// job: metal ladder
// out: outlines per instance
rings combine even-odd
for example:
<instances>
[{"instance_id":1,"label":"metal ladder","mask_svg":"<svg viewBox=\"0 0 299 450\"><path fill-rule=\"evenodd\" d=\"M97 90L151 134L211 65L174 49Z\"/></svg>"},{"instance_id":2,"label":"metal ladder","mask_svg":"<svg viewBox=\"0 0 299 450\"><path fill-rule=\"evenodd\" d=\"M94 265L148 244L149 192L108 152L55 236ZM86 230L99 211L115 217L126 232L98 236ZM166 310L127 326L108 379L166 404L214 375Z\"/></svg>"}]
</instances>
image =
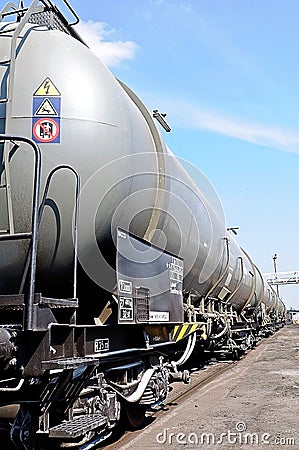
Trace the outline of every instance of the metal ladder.
<instances>
[{"instance_id":1,"label":"metal ladder","mask_svg":"<svg viewBox=\"0 0 299 450\"><path fill-rule=\"evenodd\" d=\"M4 144L3 155L3 170L2 174L3 180L1 185L0 183L0 189L5 189L6 196L7 214L7 228L0 230L0 235L5 233L14 234L14 222L12 202L11 193L11 186L9 166L9 152L7 144Z\"/></svg>"},{"instance_id":2,"label":"metal ladder","mask_svg":"<svg viewBox=\"0 0 299 450\"><path fill-rule=\"evenodd\" d=\"M0 189L5 189L7 211L6 229L0 230L0 241L29 240L28 255L24 269L20 292L21 292L28 280L29 289L24 302L24 322L23 326L26 331L34 329L35 281L37 251L38 229L44 204L39 210L40 183L41 177L41 153L37 144L27 137L15 135L12 124L12 102L14 90L16 61L18 53L18 39L27 23L33 23L48 26L49 29L58 29L83 42L72 26L79 22L79 18L66 0L62 0L75 19L73 23L69 22L55 5L49 0L33 0L29 7L24 7L21 0L18 6L11 2L7 3L0 12L0 22L11 16L17 16L15 23L15 28L8 26L0 30L0 38L7 33L12 33L10 45L10 54L7 60L0 61L0 66L6 66L7 78L6 91L0 100L0 104L5 104L6 110L5 132L0 137L3 148L2 170L0 174ZM10 161L15 151L20 147L19 143L26 144L31 147L35 155L35 162L33 188L31 230L27 232L16 232L15 227L10 168ZM74 297L76 297L76 260L74 266ZM77 178L77 184L76 205L77 203L79 181L78 176L70 166ZM77 256L76 244L75 246L75 261Z\"/></svg>"},{"instance_id":3,"label":"metal ladder","mask_svg":"<svg viewBox=\"0 0 299 450\"><path fill-rule=\"evenodd\" d=\"M39 200L40 190L41 168L41 153L39 147L31 140L23 136L5 135L0 135L0 141L4 141L4 143L17 142L22 142L30 145L34 152L35 156L34 178L33 185L32 215L31 228L31 232L17 232L19 233L12 232L0 234L0 241L10 241L15 240L30 239L30 254L29 287L28 298L25 304L24 329L32 329L33 321L33 308L35 289L35 276L36 268L37 246L37 241L39 217Z\"/></svg>"},{"instance_id":4,"label":"metal ladder","mask_svg":"<svg viewBox=\"0 0 299 450\"><path fill-rule=\"evenodd\" d=\"M11 39L10 58L4 61L0 61L0 66L7 65L8 74L6 88L6 96L0 99L0 103L6 104L6 111L5 132L6 136L14 132L11 128L12 110L12 102L14 87L15 70L17 54L18 39L22 31L27 23L41 23L45 22L50 28L57 28L65 32L82 41L79 36L71 27L80 21L78 16L66 0L62 0L75 18L75 22L69 23L56 6L49 0L33 0L30 6L25 8L20 0L18 6L11 2L7 3L0 12L0 24L6 18L13 15L17 15L18 19L15 30L13 30L13 35ZM11 180L9 166L10 155L12 151L11 143L8 140L4 142L2 172L0 182L0 189L5 189L6 202L7 206L7 229L0 230L0 234L9 234L13 235L15 233L13 209L11 190ZM9 32L5 29L0 31L0 35Z\"/></svg>"},{"instance_id":5,"label":"metal ladder","mask_svg":"<svg viewBox=\"0 0 299 450\"><path fill-rule=\"evenodd\" d=\"M13 14L24 13L22 20L18 22L11 38L10 53L9 59L0 62L1 65L6 65L8 74L6 88L6 96L0 99L0 102L6 104L5 123L5 134L0 138L3 143L3 164L1 189L5 189L7 209L7 229L0 231L0 241L22 240L29 239L31 251L30 266L30 275L28 299L25 304L24 325L24 329L32 329L33 321L33 307L35 288L36 255L37 251L38 203L39 199L41 168L41 156L39 147L33 142L25 137L10 135L11 120L12 118L12 102L14 86L14 81L17 52L17 40L30 16L35 9L37 4L37 0L35 0L28 9L18 7L11 2L6 4L0 13L0 23L6 17ZM32 216L32 228L30 232L15 232L14 221L13 208L11 192L11 181L9 165L12 149L14 149L16 142L21 142L29 144L32 148L35 154L34 186L33 191ZM13 142L13 147L10 146Z\"/></svg>"},{"instance_id":6,"label":"metal ladder","mask_svg":"<svg viewBox=\"0 0 299 450\"><path fill-rule=\"evenodd\" d=\"M36 12L36 6L39 0L35 0L29 8L22 8L21 3L18 7L10 2L4 6L0 13L0 23L8 16L18 14L24 14L22 20L17 25L12 35L10 50L10 58L0 62L0 65L7 65L7 71L9 75L7 78L6 91L6 96L0 99L0 103L6 103L5 135L11 134L12 105L13 91L14 87L15 69L17 53L17 41L20 34L33 12ZM3 166L2 177L3 181L0 188L5 189L7 209L7 230L0 230L1 234L5 233L9 235L14 235L15 233L13 209L11 190L11 180L9 166L10 155L12 150L11 145L11 141L5 139L3 150ZM5 29L2 34L7 31Z\"/></svg>"},{"instance_id":7,"label":"metal ladder","mask_svg":"<svg viewBox=\"0 0 299 450\"><path fill-rule=\"evenodd\" d=\"M36 328L35 316L36 306L45 302L53 305L57 307L74 307L77 294L78 232L79 204L80 182L80 178L76 170L72 167L68 165L60 165L54 168L48 175L42 198L39 205L41 178L41 152L37 144L30 139L22 136L6 135L0 135L0 142L19 142L24 143L30 146L34 152L35 157L33 187L32 209L31 230L27 232L17 232L0 234L0 241L6 241L29 240L27 256L24 265L19 293L15 298L15 306L24 304L24 322L23 326L24 330L32 330ZM39 228L45 207L50 185L53 177L59 170L68 170L72 172L76 180L73 229L74 243L73 270L73 299L70 301L44 298L35 292L36 271L37 259L37 251ZM1 299L7 301L6 306L9 306L10 298L6 296L0 296ZM28 280L28 293L24 297L23 293Z\"/></svg>"}]
</instances>

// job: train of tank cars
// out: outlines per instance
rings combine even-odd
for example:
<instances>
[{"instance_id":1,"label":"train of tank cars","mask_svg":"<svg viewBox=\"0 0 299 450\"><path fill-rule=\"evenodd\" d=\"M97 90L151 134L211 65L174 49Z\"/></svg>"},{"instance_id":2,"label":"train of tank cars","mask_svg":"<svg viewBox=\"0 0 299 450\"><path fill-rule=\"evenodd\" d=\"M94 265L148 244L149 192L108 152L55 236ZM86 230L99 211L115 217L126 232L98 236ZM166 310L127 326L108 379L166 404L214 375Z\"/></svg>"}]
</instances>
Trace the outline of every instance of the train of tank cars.
<instances>
[{"instance_id":1,"label":"train of tank cars","mask_svg":"<svg viewBox=\"0 0 299 450\"><path fill-rule=\"evenodd\" d=\"M165 126L165 118L156 111L153 116L129 87L114 77L85 44L73 27L78 19L68 2L64 5L75 18L73 23L50 0L35 0L29 5L7 3L1 11L0 56L1 97L0 102L1 143L0 188L0 398L1 424L9 427L11 440L17 449L38 449L53 444L81 447L104 440L125 415L132 426L140 426L146 411L165 401L172 380L189 381L189 373L181 368L196 349L226 352L235 358L284 323L285 307L274 291L263 279L259 270L226 229L219 201L204 176L176 158L166 146L155 124L155 118Z\"/></svg>"}]
</instances>

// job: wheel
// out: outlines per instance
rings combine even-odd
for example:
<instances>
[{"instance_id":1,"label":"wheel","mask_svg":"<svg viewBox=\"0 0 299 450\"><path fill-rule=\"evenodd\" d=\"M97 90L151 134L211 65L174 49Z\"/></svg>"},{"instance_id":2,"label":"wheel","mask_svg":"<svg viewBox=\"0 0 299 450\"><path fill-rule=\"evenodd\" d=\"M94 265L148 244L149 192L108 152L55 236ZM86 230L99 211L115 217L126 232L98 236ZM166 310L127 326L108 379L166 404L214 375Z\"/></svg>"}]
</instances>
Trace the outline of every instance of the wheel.
<instances>
[{"instance_id":1,"label":"wheel","mask_svg":"<svg viewBox=\"0 0 299 450\"><path fill-rule=\"evenodd\" d=\"M145 421L145 415L146 409L144 406L137 403L126 403L125 402L123 410L124 409L125 418L127 423L131 429L137 429L142 427Z\"/></svg>"},{"instance_id":2,"label":"wheel","mask_svg":"<svg viewBox=\"0 0 299 450\"><path fill-rule=\"evenodd\" d=\"M182 380L185 384L189 384L191 381L190 372L188 370L184 370L182 374Z\"/></svg>"},{"instance_id":3,"label":"wheel","mask_svg":"<svg viewBox=\"0 0 299 450\"><path fill-rule=\"evenodd\" d=\"M232 360L235 361L241 360L240 359L240 355L241 357L239 349L235 348L232 351Z\"/></svg>"}]
</instances>

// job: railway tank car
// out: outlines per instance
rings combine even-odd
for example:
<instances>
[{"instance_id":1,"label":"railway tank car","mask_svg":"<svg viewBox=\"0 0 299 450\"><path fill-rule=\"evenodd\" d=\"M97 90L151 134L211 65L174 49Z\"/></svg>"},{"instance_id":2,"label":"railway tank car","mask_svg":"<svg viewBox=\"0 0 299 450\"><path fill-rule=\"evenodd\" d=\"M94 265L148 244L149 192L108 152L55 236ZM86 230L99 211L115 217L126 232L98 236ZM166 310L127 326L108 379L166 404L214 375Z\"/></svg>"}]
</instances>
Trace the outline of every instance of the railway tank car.
<instances>
[{"instance_id":1,"label":"railway tank car","mask_svg":"<svg viewBox=\"0 0 299 450\"><path fill-rule=\"evenodd\" d=\"M88 442L96 444L107 438L124 413L131 426L139 426L147 409L165 400L171 380L189 380L188 372L180 369L196 348L227 352L236 357L283 324L285 307L247 254L227 232L220 203L202 174L197 182L192 178L193 168L178 161L165 144L150 113L132 90L116 78L91 52L59 9L49 0L35 0L27 7L9 2L1 11L0 40L0 74L1 84L0 117L1 144L0 189L0 407L16 448L37 449L54 443L83 446ZM74 16L69 3L64 2Z\"/></svg>"}]
</instances>

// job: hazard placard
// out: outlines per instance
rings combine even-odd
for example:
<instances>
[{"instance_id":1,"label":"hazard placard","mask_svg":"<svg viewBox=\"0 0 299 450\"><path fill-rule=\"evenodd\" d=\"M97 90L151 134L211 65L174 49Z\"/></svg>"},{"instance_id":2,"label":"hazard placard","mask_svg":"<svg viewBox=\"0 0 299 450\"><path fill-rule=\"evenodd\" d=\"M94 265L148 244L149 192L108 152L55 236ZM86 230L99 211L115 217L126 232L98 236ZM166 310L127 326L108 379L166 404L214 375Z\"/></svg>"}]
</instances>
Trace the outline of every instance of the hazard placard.
<instances>
[{"instance_id":1,"label":"hazard placard","mask_svg":"<svg viewBox=\"0 0 299 450\"><path fill-rule=\"evenodd\" d=\"M60 97L47 98L41 97L34 97L33 100L33 115L36 116L60 116L60 105L61 101Z\"/></svg>"},{"instance_id":2,"label":"hazard placard","mask_svg":"<svg viewBox=\"0 0 299 450\"><path fill-rule=\"evenodd\" d=\"M47 77L41 84L38 88L34 93L33 95L36 96L60 96L61 94L54 84L51 79Z\"/></svg>"},{"instance_id":3,"label":"hazard placard","mask_svg":"<svg viewBox=\"0 0 299 450\"><path fill-rule=\"evenodd\" d=\"M34 118L33 121L32 134L32 138L35 142L42 143L60 143L60 118Z\"/></svg>"}]
</instances>

